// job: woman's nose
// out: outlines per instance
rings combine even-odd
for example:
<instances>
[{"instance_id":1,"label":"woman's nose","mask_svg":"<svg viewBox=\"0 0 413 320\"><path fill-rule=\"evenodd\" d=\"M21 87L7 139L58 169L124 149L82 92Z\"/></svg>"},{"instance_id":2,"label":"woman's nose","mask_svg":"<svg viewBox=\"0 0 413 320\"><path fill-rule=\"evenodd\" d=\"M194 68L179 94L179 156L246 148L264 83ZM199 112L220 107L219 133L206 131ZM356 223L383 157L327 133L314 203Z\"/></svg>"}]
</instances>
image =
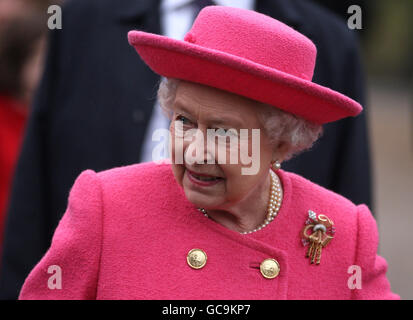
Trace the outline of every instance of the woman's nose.
<instances>
[{"instance_id":1,"label":"woman's nose","mask_svg":"<svg viewBox=\"0 0 413 320\"><path fill-rule=\"evenodd\" d=\"M215 144L211 143L208 143L207 134L207 130L198 128L197 127L196 132L192 137L192 141L189 144L187 148L186 147L185 158L186 162L193 164L194 163L202 164L211 163L215 163Z\"/></svg>"}]
</instances>

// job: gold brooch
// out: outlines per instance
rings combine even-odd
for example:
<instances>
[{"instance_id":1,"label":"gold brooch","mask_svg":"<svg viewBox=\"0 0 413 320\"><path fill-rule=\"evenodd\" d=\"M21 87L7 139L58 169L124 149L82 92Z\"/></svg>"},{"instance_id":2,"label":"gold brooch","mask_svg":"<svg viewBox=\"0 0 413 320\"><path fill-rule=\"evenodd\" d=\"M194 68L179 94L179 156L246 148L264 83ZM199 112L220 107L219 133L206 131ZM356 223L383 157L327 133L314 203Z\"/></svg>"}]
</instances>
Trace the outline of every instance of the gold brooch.
<instances>
[{"instance_id":1,"label":"gold brooch","mask_svg":"<svg viewBox=\"0 0 413 320\"><path fill-rule=\"evenodd\" d=\"M302 244L305 246L309 245L309 247L306 254L306 258L310 258L311 264L315 263L316 265L320 264L322 248L323 248L334 238L335 230L334 223L326 216L322 214L318 215L310 209L308 212L309 218L305 221L305 226L302 231Z\"/></svg>"}]
</instances>

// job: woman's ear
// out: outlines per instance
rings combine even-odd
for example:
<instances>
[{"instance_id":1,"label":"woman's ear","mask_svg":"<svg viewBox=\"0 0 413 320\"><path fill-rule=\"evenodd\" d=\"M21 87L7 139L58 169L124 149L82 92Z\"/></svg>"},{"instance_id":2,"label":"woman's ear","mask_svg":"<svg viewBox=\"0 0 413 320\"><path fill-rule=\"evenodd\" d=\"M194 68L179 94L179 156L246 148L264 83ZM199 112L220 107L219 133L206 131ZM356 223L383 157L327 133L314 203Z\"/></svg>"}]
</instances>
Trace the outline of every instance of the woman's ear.
<instances>
[{"instance_id":1,"label":"woman's ear","mask_svg":"<svg viewBox=\"0 0 413 320\"><path fill-rule=\"evenodd\" d=\"M273 152L272 161L277 161L280 163L281 163L286 159L288 154L289 148L286 142L279 142L277 146Z\"/></svg>"}]
</instances>

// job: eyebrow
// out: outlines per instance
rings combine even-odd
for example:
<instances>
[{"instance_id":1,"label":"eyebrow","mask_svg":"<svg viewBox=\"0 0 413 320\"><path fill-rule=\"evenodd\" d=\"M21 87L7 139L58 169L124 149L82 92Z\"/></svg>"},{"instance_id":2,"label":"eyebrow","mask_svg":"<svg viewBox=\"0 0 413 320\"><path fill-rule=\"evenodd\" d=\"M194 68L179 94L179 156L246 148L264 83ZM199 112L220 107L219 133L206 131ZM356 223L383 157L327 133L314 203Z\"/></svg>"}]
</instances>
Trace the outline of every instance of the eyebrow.
<instances>
[{"instance_id":1,"label":"eyebrow","mask_svg":"<svg viewBox=\"0 0 413 320\"><path fill-rule=\"evenodd\" d=\"M220 116L221 117L212 117L208 118L208 122L212 123L216 125L224 125L235 124L231 127L243 128L245 127L245 126L241 118L235 119L231 119ZM192 116L192 114L190 110L181 102L177 100L176 100L174 105L174 109L176 109L176 111L180 111L187 114L188 116Z\"/></svg>"}]
</instances>

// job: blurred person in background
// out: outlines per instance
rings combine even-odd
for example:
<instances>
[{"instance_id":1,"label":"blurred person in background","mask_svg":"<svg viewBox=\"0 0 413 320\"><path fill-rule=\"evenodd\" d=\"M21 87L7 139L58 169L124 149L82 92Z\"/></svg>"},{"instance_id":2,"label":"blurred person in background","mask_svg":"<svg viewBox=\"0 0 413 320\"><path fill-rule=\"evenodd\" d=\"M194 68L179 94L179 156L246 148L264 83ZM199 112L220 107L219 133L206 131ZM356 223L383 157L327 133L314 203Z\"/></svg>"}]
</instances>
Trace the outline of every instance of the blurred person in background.
<instances>
[{"instance_id":1,"label":"blurred person in background","mask_svg":"<svg viewBox=\"0 0 413 320\"><path fill-rule=\"evenodd\" d=\"M2 265L0 271L0 299L15 299L29 272L49 248L53 233L66 208L69 191L79 173L86 169L100 170L152 160L152 133L154 129L168 126L154 100L160 78L141 61L137 60L134 52L125 40L129 30L138 29L182 39L202 6L211 5L211 1L125 0L121 3L113 0L71 0L64 2L62 24L62 29L50 32L49 50L45 70L29 122L28 131L17 167L8 217ZM364 81L356 37L346 24L328 11L310 1L272 0L221 0L214 3L256 10L284 22L312 40L318 48L316 67L313 81L349 96L365 106ZM285 169L299 174L350 199L356 204L365 203L371 207L370 162L365 112L358 117L345 119L326 125L324 134L310 152L301 155L285 163Z\"/></svg>"},{"instance_id":2,"label":"blurred person in background","mask_svg":"<svg viewBox=\"0 0 413 320\"><path fill-rule=\"evenodd\" d=\"M31 1L13 0L0 0L0 253L2 248L3 232L11 182L23 135L29 107L41 74L46 31L45 24L37 3Z\"/></svg>"}]
</instances>

